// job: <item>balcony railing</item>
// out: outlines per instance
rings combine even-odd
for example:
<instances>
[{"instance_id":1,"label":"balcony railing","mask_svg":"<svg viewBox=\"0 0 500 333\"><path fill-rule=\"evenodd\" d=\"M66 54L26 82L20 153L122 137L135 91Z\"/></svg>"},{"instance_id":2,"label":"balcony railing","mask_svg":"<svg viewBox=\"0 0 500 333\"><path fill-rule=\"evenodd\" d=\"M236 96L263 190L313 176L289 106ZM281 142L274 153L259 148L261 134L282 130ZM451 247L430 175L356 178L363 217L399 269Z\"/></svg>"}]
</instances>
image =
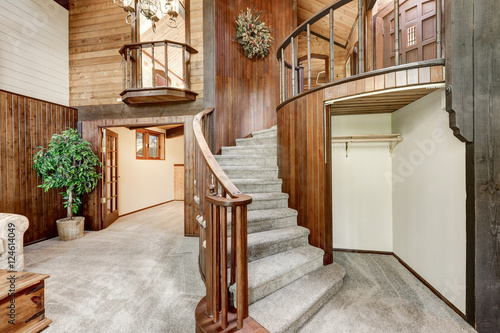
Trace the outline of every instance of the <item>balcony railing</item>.
<instances>
[{"instance_id":1,"label":"balcony railing","mask_svg":"<svg viewBox=\"0 0 500 333\"><path fill-rule=\"evenodd\" d=\"M191 92L191 88L189 70L191 54L199 53L195 49L188 45L183 43L167 40L162 40L128 44L124 45L119 51L122 57L123 79L123 99L126 103L127 93L133 93L135 97L139 96L146 101L150 97L152 102L157 101L173 101L182 100L183 95L178 92ZM136 94L146 92L149 94L141 96ZM163 93L167 97L163 100L160 99ZM193 99L191 95L187 99Z\"/></svg>"},{"instance_id":2,"label":"balcony railing","mask_svg":"<svg viewBox=\"0 0 500 333\"><path fill-rule=\"evenodd\" d=\"M317 80L312 74L312 59L324 59L326 68L320 73L325 72L325 83L332 83L337 76L335 69L335 46L339 44L335 39L335 13L344 6L356 0L337 0L325 7L295 29L283 42L277 49L277 59L280 64L280 103L301 93L306 89L310 89ZM390 50L392 64L388 65L384 63L384 67L373 65L373 69L380 69L394 65L398 66L403 63L400 59L402 54L400 35L404 37L406 42L417 30L407 26L401 27L399 22L400 10L400 0L394 0L393 17L390 22L390 27L394 26L393 31L399 31L399 33L393 33ZM358 36L356 74L362 74L367 67L367 53L365 49L368 44L365 33L364 18L365 11L364 4L368 2L364 0L358 0L358 17L353 25L352 32L357 24ZM435 27L435 35L432 40L435 45L435 58L423 58L420 51L419 56L415 59L411 57L402 57L407 59L406 63L425 60L438 59L442 58L442 14L443 4L442 0L435 0ZM322 35L322 38L328 40L329 46L328 54L313 53L311 46L311 37L318 34L312 34L312 28L315 23L328 19L329 33L329 39ZM302 33L306 33L307 47L307 52L305 56L298 57L298 38ZM371 54L375 54L375 47L376 43L372 43ZM374 34L382 35L382 30L373 30ZM401 5L402 7L412 1L410 0ZM375 65L375 58L371 59ZM414 3L420 0L413 0ZM307 61L305 65L301 63ZM425 19L429 18L428 14ZM373 23L368 20L369 24ZM391 32L385 31L386 34Z\"/></svg>"}]
</instances>

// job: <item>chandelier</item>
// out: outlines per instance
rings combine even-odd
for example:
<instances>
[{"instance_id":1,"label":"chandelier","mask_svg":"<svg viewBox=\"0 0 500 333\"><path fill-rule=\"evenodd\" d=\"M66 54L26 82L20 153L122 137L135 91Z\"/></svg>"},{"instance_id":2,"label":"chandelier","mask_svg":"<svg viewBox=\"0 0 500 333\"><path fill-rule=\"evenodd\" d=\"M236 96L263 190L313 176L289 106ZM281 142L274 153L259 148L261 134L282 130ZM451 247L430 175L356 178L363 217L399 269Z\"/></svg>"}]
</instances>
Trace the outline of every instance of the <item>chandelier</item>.
<instances>
[{"instance_id":1,"label":"chandelier","mask_svg":"<svg viewBox=\"0 0 500 333\"><path fill-rule=\"evenodd\" d=\"M156 24L161 18L168 27L177 28L177 23L176 19L179 12L179 0L112 0L116 5L124 9L127 14L125 19L128 24L133 24L136 20L137 15L141 13L149 20L152 22L152 28L153 32L156 32ZM138 12L136 14L136 7Z\"/></svg>"}]
</instances>

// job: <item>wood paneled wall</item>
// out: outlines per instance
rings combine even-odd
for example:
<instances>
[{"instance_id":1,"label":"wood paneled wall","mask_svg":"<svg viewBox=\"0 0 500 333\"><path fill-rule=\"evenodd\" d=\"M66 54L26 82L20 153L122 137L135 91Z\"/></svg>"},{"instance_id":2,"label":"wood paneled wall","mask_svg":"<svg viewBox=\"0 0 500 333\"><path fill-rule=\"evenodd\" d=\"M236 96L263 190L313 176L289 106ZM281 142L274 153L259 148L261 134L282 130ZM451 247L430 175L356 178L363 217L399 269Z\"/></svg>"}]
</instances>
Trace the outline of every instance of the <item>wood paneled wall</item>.
<instances>
[{"instance_id":1,"label":"wood paneled wall","mask_svg":"<svg viewBox=\"0 0 500 333\"><path fill-rule=\"evenodd\" d=\"M222 146L234 145L235 139L248 136L252 131L268 128L276 124L276 116L275 109L279 103L279 64L276 58L277 46L295 29L295 18L292 0L273 1L261 0L238 0L234 1L224 0L215 0L215 48L216 56L215 60L216 70L216 133L217 151ZM233 41L235 33L234 23L241 10L246 10L247 7L263 11L261 18L272 30L273 43L269 55L264 59L249 59L244 56L241 45Z\"/></svg>"},{"instance_id":2,"label":"wood paneled wall","mask_svg":"<svg viewBox=\"0 0 500 333\"><path fill-rule=\"evenodd\" d=\"M194 200L195 190L194 184L195 176L195 142L192 125L194 116L189 115L187 116L164 116L140 118L91 120L82 122L82 132L83 138L91 143L93 151L100 156L99 151L101 144L101 128L105 127L142 126L154 127L159 125L176 124L184 124L184 154L185 178L184 182L185 186L184 214L185 224L185 236L194 236L198 235L198 224L195 218L197 213L198 207ZM84 199L83 213L85 217L85 225L86 229L97 230L102 230L101 215L100 211L101 207L100 200L102 188L102 182L100 181L98 187L88 195Z\"/></svg>"},{"instance_id":3,"label":"wood paneled wall","mask_svg":"<svg viewBox=\"0 0 500 333\"><path fill-rule=\"evenodd\" d=\"M333 246L332 233L331 163L330 144L325 145L323 133L330 133L330 114L324 115L324 90L319 90L287 104L277 111L278 124L278 161L280 172L280 177L283 181L283 191L289 194L289 207L298 210L298 224L311 230L309 241L311 245L319 247L325 251L324 264L332 263Z\"/></svg>"},{"instance_id":4,"label":"wood paneled wall","mask_svg":"<svg viewBox=\"0 0 500 333\"><path fill-rule=\"evenodd\" d=\"M37 187L42 181L33 168L33 155L40 150L36 147L47 147L51 137L54 133L59 133L68 128L76 128L77 118L76 110L47 102L3 91L0 92L0 212L20 214L26 216L29 220L30 225L24 236L25 244L57 236L56 220L66 217L66 211L63 206L62 197L58 190L51 190L46 193L41 189Z\"/></svg>"}]
</instances>

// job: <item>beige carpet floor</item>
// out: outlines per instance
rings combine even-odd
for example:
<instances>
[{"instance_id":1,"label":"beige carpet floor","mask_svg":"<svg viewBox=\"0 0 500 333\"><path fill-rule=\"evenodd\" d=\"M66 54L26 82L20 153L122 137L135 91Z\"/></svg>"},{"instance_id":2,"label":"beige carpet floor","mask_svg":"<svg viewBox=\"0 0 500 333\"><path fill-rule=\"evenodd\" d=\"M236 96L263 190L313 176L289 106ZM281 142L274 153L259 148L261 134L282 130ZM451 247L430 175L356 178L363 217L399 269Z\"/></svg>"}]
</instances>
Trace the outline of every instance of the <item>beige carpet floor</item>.
<instances>
[{"instance_id":1,"label":"beige carpet floor","mask_svg":"<svg viewBox=\"0 0 500 333\"><path fill-rule=\"evenodd\" d=\"M190 333L195 331L194 314L195 308L205 291L198 270L198 238L183 237L183 202L173 202L121 218L105 230L98 232L89 232L81 239L69 242L61 242L57 238L25 247L26 270L51 275L46 281L46 315L54 321L45 332L50 333L102 333L153 333L157 332ZM379 333L475 332L464 321L435 296L392 257L386 256L348 253L335 253L335 260L345 268L347 273L343 288L301 329L302 333Z\"/></svg>"}]
</instances>

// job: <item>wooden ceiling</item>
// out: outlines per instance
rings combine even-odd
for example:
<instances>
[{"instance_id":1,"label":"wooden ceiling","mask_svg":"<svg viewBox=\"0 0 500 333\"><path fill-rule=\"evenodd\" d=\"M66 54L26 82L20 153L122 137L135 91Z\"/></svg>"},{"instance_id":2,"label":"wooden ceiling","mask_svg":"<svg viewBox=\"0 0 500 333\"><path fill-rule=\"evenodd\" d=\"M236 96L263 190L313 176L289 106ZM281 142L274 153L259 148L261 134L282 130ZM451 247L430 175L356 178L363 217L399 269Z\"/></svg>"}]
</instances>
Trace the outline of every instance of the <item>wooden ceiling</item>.
<instances>
[{"instance_id":1,"label":"wooden ceiling","mask_svg":"<svg viewBox=\"0 0 500 333\"><path fill-rule=\"evenodd\" d=\"M343 45L347 44L352 28L356 21L358 13L358 6L357 1L351 1L334 12L334 32L335 42ZM319 11L332 3L332 0L297 0L297 12L298 24L300 25ZM311 26L311 31L329 40L330 31L329 28L329 15Z\"/></svg>"}]
</instances>

